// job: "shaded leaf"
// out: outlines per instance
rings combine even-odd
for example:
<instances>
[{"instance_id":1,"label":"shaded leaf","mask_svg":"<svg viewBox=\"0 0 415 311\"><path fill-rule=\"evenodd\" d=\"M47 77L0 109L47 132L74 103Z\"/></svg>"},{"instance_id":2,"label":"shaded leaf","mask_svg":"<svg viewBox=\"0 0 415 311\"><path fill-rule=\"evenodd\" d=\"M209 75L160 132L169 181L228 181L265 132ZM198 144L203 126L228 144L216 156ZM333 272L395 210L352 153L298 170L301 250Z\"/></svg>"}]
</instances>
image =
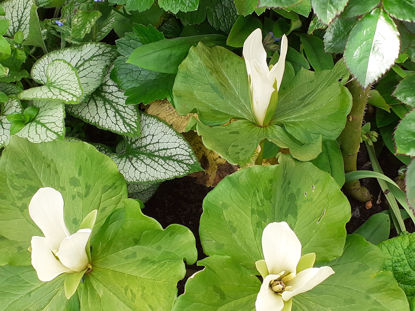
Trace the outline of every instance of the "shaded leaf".
<instances>
[{"instance_id":1,"label":"shaded leaf","mask_svg":"<svg viewBox=\"0 0 415 311\"><path fill-rule=\"evenodd\" d=\"M328 24L338 15L343 11L345 7L348 2L348 0L311 0L312 6L315 13L321 21L322 21L326 24Z\"/></svg>"}]
</instances>

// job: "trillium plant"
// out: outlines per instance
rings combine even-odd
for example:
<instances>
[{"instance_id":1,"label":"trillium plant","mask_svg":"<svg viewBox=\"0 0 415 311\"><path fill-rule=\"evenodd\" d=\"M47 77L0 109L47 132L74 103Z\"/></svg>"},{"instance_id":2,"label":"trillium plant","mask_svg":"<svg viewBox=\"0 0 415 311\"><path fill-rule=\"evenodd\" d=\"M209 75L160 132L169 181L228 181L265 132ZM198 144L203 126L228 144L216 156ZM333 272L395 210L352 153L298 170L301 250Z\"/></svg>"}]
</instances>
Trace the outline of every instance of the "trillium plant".
<instances>
[{"instance_id":1,"label":"trillium plant","mask_svg":"<svg viewBox=\"0 0 415 311\"><path fill-rule=\"evenodd\" d=\"M264 261L257 262L258 269L263 277L263 281L255 303L256 311L279 310L289 311L292 307L292 297L310 290L322 282L335 272L331 267L326 267L312 268L315 258L315 253L310 253L301 257L301 243L295 234L286 222L282 222L278 223L274 222L267 225L263 231L262 240L262 247L265 259Z\"/></svg>"},{"instance_id":2,"label":"trillium plant","mask_svg":"<svg viewBox=\"0 0 415 311\"><path fill-rule=\"evenodd\" d=\"M341 311L415 311L415 51L415 1L377 0L187 0L0 0L0 311Z\"/></svg>"}]
</instances>

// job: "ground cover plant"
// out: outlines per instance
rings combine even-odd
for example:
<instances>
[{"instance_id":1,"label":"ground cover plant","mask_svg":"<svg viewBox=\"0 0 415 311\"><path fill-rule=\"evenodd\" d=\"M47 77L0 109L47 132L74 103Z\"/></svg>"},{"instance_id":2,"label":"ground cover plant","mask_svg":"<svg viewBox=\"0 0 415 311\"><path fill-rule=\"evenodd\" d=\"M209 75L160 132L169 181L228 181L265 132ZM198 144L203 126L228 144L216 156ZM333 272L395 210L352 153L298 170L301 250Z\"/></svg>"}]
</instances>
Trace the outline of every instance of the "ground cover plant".
<instances>
[{"instance_id":1,"label":"ground cover plant","mask_svg":"<svg viewBox=\"0 0 415 311\"><path fill-rule=\"evenodd\" d=\"M0 9L0 310L81 310L268 311L415 310L415 110L415 2L387 0L212 0L3 0Z\"/></svg>"}]
</instances>

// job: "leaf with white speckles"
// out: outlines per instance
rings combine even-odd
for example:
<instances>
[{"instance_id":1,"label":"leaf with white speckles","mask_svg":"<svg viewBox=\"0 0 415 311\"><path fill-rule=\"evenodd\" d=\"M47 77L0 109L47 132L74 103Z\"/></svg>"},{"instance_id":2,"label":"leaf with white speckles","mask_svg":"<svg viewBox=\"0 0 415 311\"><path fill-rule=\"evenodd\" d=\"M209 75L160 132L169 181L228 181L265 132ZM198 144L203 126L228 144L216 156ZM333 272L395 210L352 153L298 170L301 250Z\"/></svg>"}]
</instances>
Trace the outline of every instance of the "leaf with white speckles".
<instances>
[{"instance_id":1,"label":"leaf with white speckles","mask_svg":"<svg viewBox=\"0 0 415 311\"><path fill-rule=\"evenodd\" d=\"M47 67L46 74L47 81L44 86L32 88L25 90L19 94L19 99L34 100L42 100L57 101L72 104L78 104L82 98L83 92L79 77L74 67L63 59L59 59L51 62Z\"/></svg>"},{"instance_id":2,"label":"leaf with white speckles","mask_svg":"<svg viewBox=\"0 0 415 311\"><path fill-rule=\"evenodd\" d=\"M1 3L2 7L4 8L5 14L4 18L10 21L9 27L7 33L8 36L13 37L16 32L20 31L23 33L25 38L29 35L29 30L30 14L33 6L35 5L34 0L8 0Z\"/></svg>"},{"instance_id":3,"label":"leaf with white speckles","mask_svg":"<svg viewBox=\"0 0 415 311\"><path fill-rule=\"evenodd\" d=\"M400 46L399 33L393 20L384 12L380 9L376 9L364 17L355 25L350 34L344 54L347 66L363 87L366 87L377 80L382 75L394 64L395 60L399 55Z\"/></svg>"},{"instance_id":4,"label":"leaf with white speckles","mask_svg":"<svg viewBox=\"0 0 415 311\"><path fill-rule=\"evenodd\" d=\"M109 67L116 55L115 49L111 46L101 43L90 43L76 47L73 47L55 51L45 55L36 62L33 66L31 74L33 79L40 84L47 84L48 80L48 75L47 73L49 65L56 60L64 60L70 64L76 71L85 97L92 93L100 86Z\"/></svg>"},{"instance_id":5,"label":"leaf with white speckles","mask_svg":"<svg viewBox=\"0 0 415 311\"><path fill-rule=\"evenodd\" d=\"M59 103L43 101L34 101L32 105L40 109L35 118L30 122L16 134L17 136L28 139L31 142L36 143L47 142L52 141L64 135L65 126L64 125L65 112L63 103Z\"/></svg>"},{"instance_id":6,"label":"leaf with white speckles","mask_svg":"<svg viewBox=\"0 0 415 311\"><path fill-rule=\"evenodd\" d=\"M141 116L141 136L138 138L126 138L123 150L118 154L108 154L116 163L127 182L156 182L183 176L200 170L200 166L189 144L175 131L167 125L155 117L142 113Z\"/></svg>"},{"instance_id":7,"label":"leaf with white speckles","mask_svg":"<svg viewBox=\"0 0 415 311\"><path fill-rule=\"evenodd\" d=\"M137 107L133 105L125 105L126 97L118 87L115 82L111 80L110 75L111 70L109 70L101 87L96 90L86 101L79 105L70 106L68 111L76 117L80 118L86 122L90 123L100 128L111 131L118 134L130 136L140 136L139 115Z\"/></svg>"},{"instance_id":8,"label":"leaf with white speckles","mask_svg":"<svg viewBox=\"0 0 415 311\"><path fill-rule=\"evenodd\" d=\"M8 102L4 103L2 108L2 104L0 102L0 148L8 144L10 136L10 129L11 123L7 120L6 116L9 114L17 113L21 112L22 108L21 109L20 102L15 98L10 98Z\"/></svg>"}]
</instances>

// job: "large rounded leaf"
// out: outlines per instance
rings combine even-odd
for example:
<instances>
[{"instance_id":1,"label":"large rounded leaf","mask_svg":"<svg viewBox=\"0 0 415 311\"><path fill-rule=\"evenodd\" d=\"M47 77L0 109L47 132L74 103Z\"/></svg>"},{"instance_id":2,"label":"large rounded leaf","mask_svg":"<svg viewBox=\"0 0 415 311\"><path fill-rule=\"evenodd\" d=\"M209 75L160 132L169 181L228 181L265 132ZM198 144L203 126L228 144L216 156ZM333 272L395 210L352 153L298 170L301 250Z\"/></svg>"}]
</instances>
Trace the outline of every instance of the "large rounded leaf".
<instances>
[{"instance_id":1,"label":"large rounded leaf","mask_svg":"<svg viewBox=\"0 0 415 311\"><path fill-rule=\"evenodd\" d=\"M282 221L286 221L299 237L303 247L303 254L313 252L317 253L317 261L325 261L333 259L341 254L343 249L346 235L345 225L350 217L350 207L346 198L330 175L318 169L310 163L296 163L292 160L283 158L281 165L266 167L256 166L238 172L226 178L211 192L207 195L204 201L204 212L201 219L200 231L201 239L204 250L207 255L219 255L230 256L246 267L255 269L255 262L263 258L261 240L263 230L268 223Z\"/></svg>"}]
</instances>

